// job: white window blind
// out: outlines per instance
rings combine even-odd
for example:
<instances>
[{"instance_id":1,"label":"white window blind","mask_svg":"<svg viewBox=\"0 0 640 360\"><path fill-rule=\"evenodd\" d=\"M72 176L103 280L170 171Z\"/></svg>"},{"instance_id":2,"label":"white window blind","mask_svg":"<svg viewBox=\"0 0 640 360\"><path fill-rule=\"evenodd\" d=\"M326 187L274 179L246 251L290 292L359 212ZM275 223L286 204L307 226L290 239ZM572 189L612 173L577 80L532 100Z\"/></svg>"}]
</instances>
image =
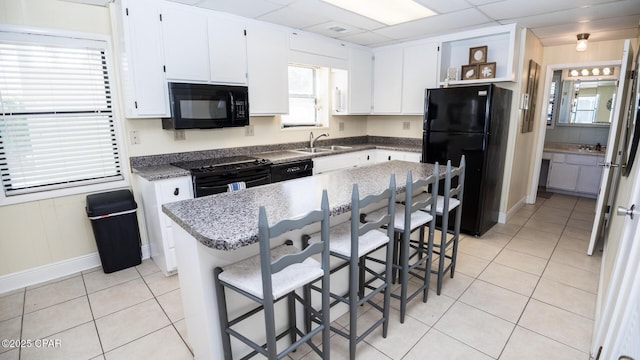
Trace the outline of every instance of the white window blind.
<instances>
[{"instance_id":1,"label":"white window blind","mask_svg":"<svg viewBox=\"0 0 640 360\"><path fill-rule=\"evenodd\" d=\"M19 41L11 41L0 37L0 172L3 188L6 196L113 181L122 180L120 155L117 142L112 105L112 94L106 59L106 42L94 41L89 46L85 40L74 42L74 38L47 44L37 40L43 36L32 36L37 41L22 36Z\"/></svg>"}]
</instances>

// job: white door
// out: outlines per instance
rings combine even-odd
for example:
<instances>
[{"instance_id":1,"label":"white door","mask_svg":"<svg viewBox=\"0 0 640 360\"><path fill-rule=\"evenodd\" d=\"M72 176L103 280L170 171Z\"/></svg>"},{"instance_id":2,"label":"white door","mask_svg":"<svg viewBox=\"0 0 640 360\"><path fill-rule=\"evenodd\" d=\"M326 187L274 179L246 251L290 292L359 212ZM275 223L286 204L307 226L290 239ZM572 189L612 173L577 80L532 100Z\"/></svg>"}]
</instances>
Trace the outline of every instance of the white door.
<instances>
[{"instance_id":1,"label":"white door","mask_svg":"<svg viewBox=\"0 0 640 360\"><path fill-rule=\"evenodd\" d=\"M640 359L640 221L640 163L636 160L628 179L623 179L633 186L629 196L619 196L613 216L625 216L622 232L610 231L619 239L608 238L605 252L609 249L617 249L613 262L610 266L604 262L602 272L609 279L601 277L599 290L604 292L602 296L602 310L596 318L592 348L592 353L594 357L600 350L600 356L596 359L620 359L622 355L634 359ZM610 256L602 256L605 261ZM611 271L604 271L610 267ZM629 213L625 214L628 209Z\"/></svg>"},{"instance_id":2,"label":"white door","mask_svg":"<svg viewBox=\"0 0 640 360\"><path fill-rule=\"evenodd\" d=\"M619 141L623 126L628 94L628 82L632 68L633 55L633 51L630 45L630 40L625 40L620 73L621 74L615 98L614 111L611 122L604 162L603 173L596 205L596 213L587 254L592 255L596 243L605 228L605 218L607 215L607 209L610 204L610 200L615 197L616 185L620 172L620 157L618 154Z\"/></svg>"}]
</instances>

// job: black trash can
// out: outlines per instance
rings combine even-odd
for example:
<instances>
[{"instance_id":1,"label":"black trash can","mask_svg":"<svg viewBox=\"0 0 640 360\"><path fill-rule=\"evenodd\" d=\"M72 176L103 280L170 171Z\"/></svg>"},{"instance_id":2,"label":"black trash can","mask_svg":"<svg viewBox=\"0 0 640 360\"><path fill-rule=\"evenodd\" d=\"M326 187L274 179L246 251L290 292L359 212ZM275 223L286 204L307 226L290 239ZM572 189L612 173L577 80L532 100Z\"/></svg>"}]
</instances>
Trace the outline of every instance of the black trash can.
<instances>
[{"instance_id":1,"label":"black trash can","mask_svg":"<svg viewBox=\"0 0 640 360\"><path fill-rule=\"evenodd\" d=\"M87 195L86 200L86 211L91 223L103 269L106 274L141 264L141 243L136 213L137 205L130 190L118 190L109 192Z\"/></svg>"}]
</instances>

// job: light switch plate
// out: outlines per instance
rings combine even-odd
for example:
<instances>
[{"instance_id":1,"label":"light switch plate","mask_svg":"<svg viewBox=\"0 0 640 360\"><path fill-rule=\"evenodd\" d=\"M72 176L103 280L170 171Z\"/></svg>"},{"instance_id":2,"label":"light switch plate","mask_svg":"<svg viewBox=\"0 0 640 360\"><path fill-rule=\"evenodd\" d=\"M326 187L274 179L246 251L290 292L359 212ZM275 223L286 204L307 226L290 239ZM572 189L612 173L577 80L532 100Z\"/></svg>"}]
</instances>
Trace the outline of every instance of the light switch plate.
<instances>
[{"instance_id":1,"label":"light switch plate","mask_svg":"<svg viewBox=\"0 0 640 360\"><path fill-rule=\"evenodd\" d=\"M130 142L133 146L134 145L140 144L140 140L139 135L137 130L131 130L129 132L130 138Z\"/></svg>"},{"instance_id":2,"label":"light switch plate","mask_svg":"<svg viewBox=\"0 0 640 360\"><path fill-rule=\"evenodd\" d=\"M406 121L404 122L403 123L403 130L410 130L410 122Z\"/></svg>"},{"instance_id":3,"label":"light switch plate","mask_svg":"<svg viewBox=\"0 0 640 360\"><path fill-rule=\"evenodd\" d=\"M179 141L185 140L185 130L174 130L174 140Z\"/></svg>"},{"instance_id":4,"label":"light switch plate","mask_svg":"<svg viewBox=\"0 0 640 360\"><path fill-rule=\"evenodd\" d=\"M254 136L254 126L252 125L247 125L249 126L245 126L245 136Z\"/></svg>"}]
</instances>

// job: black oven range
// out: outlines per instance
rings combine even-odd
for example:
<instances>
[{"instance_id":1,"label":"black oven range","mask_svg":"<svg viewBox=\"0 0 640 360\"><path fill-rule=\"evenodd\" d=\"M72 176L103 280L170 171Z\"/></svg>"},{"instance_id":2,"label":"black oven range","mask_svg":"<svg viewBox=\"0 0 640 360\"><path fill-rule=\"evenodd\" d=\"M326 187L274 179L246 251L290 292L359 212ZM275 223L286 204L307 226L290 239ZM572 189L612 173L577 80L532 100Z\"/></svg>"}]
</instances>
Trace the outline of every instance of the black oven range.
<instances>
[{"instance_id":1,"label":"black oven range","mask_svg":"<svg viewBox=\"0 0 640 360\"><path fill-rule=\"evenodd\" d=\"M262 185L271 183L271 161L266 159L257 159L246 156L236 156L232 157L218 158L172 163L171 165L186 169L190 171L192 176L193 188L195 197L200 197L225 192L228 190L228 185L232 183L242 182L248 187Z\"/></svg>"}]
</instances>

